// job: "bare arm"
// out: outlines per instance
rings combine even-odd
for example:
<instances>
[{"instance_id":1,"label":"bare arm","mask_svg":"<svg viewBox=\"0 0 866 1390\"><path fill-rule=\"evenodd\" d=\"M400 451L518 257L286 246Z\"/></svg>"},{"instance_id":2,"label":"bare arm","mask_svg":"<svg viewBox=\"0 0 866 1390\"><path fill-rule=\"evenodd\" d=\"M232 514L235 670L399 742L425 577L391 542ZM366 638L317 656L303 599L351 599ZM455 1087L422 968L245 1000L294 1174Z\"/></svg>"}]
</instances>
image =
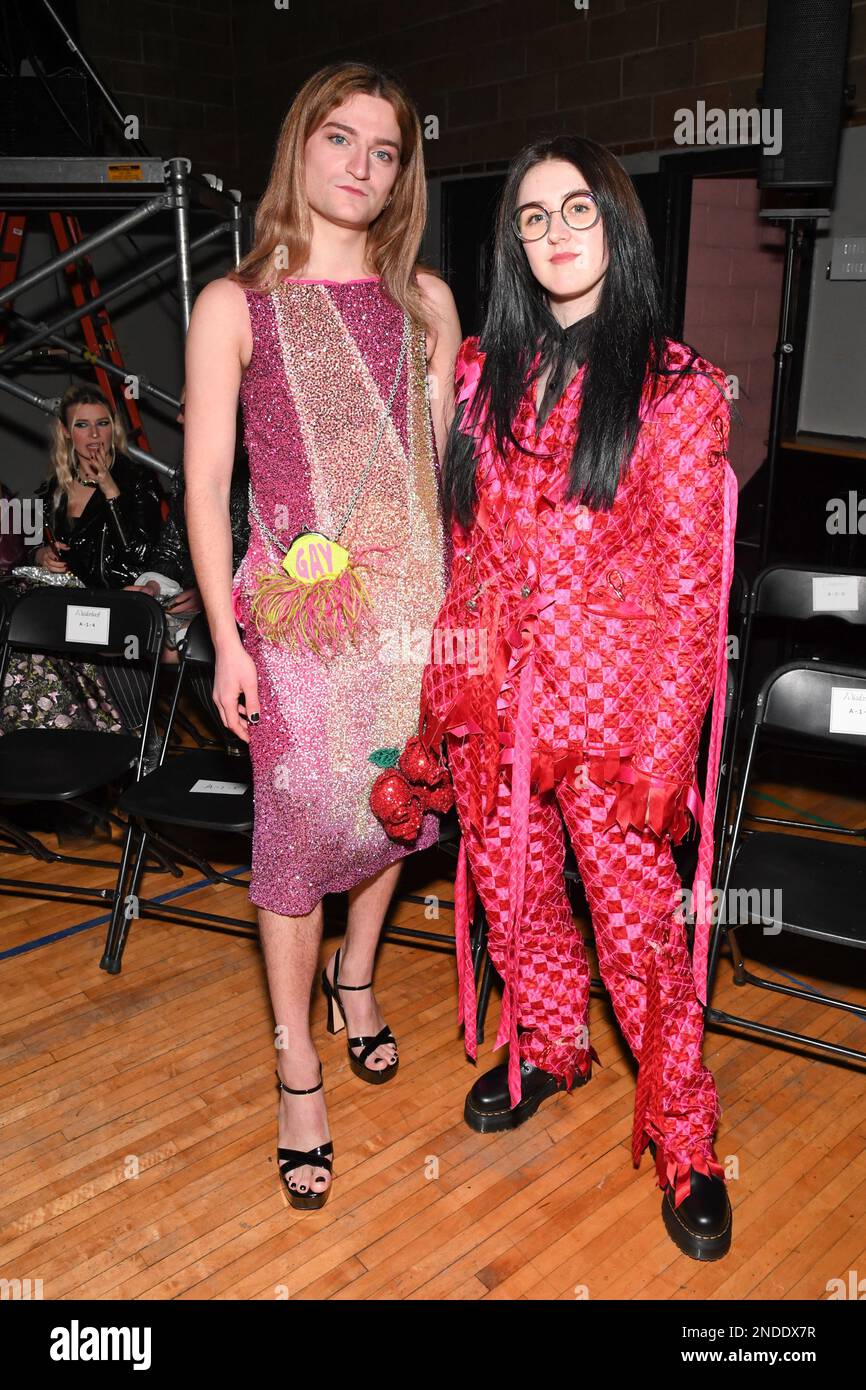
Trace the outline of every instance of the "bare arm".
<instances>
[{"instance_id":1,"label":"bare arm","mask_svg":"<svg viewBox=\"0 0 866 1390\"><path fill-rule=\"evenodd\" d=\"M232 605L232 545L229 498L236 439L235 421L242 370L251 353L251 335L243 291L233 282L222 278L207 285L194 304L186 346L186 388L184 438L185 515L191 558L216 653L215 702L225 725L240 738L249 741L245 721L238 709L239 701L249 716L259 713L255 667L240 641Z\"/></svg>"},{"instance_id":2,"label":"bare arm","mask_svg":"<svg viewBox=\"0 0 866 1390\"><path fill-rule=\"evenodd\" d=\"M439 459L443 458L447 435L455 410L453 381L456 355L462 339L462 334L455 302L449 287L435 276L419 272L418 283L428 302L432 324L427 341L432 421Z\"/></svg>"}]
</instances>

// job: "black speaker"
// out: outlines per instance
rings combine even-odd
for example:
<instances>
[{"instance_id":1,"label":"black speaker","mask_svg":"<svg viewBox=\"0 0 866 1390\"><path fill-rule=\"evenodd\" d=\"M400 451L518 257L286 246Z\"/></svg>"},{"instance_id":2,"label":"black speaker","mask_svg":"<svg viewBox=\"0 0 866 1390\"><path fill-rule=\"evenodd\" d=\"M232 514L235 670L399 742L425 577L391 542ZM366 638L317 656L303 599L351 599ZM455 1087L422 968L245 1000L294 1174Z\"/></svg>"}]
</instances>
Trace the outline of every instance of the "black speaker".
<instances>
[{"instance_id":1,"label":"black speaker","mask_svg":"<svg viewBox=\"0 0 866 1390\"><path fill-rule=\"evenodd\" d=\"M835 181L840 129L845 97L845 71L852 0L769 0L765 36L764 75L760 98L762 110L781 111L781 147L778 153L761 153L758 182L759 188L806 189L832 188Z\"/></svg>"}]
</instances>

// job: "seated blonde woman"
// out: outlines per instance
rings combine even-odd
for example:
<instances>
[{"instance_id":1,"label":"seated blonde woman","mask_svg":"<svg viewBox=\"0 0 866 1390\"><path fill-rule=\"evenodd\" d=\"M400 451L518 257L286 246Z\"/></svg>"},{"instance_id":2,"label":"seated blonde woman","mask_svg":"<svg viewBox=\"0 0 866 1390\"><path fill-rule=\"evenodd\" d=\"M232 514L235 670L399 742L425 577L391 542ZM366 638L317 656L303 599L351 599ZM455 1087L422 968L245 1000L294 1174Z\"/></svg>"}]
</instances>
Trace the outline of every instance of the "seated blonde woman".
<instances>
[{"instance_id":1,"label":"seated blonde woman","mask_svg":"<svg viewBox=\"0 0 866 1390\"><path fill-rule=\"evenodd\" d=\"M90 385L73 385L65 392L52 425L49 475L34 494L41 504L44 539L26 551L22 561L45 571L45 577L73 575L87 588L110 589L133 587L161 530L162 520L162 492L155 474L126 456L127 441L122 423L102 393ZM45 654L12 654L0 696L0 734L24 726L120 731L135 724L134 704L125 674L87 663L74 663ZM11 582L22 592L31 581L13 576Z\"/></svg>"}]
</instances>

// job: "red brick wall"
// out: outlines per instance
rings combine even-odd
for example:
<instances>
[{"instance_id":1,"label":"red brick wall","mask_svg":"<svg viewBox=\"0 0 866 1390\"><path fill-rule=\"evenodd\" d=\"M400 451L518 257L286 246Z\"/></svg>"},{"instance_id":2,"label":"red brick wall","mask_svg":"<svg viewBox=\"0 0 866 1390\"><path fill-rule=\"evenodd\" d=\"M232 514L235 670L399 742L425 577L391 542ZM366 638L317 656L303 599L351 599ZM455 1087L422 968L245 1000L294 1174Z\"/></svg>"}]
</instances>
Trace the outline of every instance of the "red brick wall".
<instances>
[{"instance_id":1,"label":"red brick wall","mask_svg":"<svg viewBox=\"0 0 866 1390\"><path fill-rule=\"evenodd\" d=\"M683 336L711 361L737 380L742 425L732 428L729 455L742 487L763 463L766 450L783 265L784 229L758 220L760 194L753 180L704 178L693 181L687 288Z\"/></svg>"},{"instance_id":2,"label":"red brick wall","mask_svg":"<svg viewBox=\"0 0 866 1390\"><path fill-rule=\"evenodd\" d=\"M406 82L422 114L439 118L440 139L427 142L428 168L435 173L506 161L525 140L547 131L570 130L596 138L620 153L672 146L673 112L701 100L721 108L752 106L761 77L766 0L589 0L588 11L575 10L573 0L429 0L423 7L396 0L291 0L285 11L266 0L78 0L84 48L115 92L123 109L140 113L145 138L158 154L186 154L254 197L267 174L276 130L300 82L318 66L339 58L359 57L391 68ZM848 80L858 86L856 122L866 122L866 0L854 0Z\"/></svg>"}]
</instances>

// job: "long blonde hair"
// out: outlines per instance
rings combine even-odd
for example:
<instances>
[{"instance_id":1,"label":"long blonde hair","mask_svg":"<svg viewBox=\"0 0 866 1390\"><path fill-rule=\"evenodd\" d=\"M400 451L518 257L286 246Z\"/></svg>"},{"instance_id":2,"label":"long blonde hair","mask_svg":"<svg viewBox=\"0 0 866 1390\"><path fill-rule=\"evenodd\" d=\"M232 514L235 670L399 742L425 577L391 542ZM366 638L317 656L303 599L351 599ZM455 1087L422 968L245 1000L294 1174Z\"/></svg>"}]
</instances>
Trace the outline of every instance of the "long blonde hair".
<instances>
[{"instance_id":1,"label":"long blonde hair","mask_svg":"<svg viewBox=\"0 0 866 1390\"><path fill-rule=\"evenodd\" d=\"M50 462L60 488L69 495L74 482L74 447L71 435L64 432L68 411L80 405L93 404L104 408L112 421L112 457L109 464L111 466L117 453L125 453L128 443L125 428L117 413L102 392L96 387L78 384L69 386L63 396L51 425Z\"/></svg>"},{"instance_id":2,"label":"long blonde hair","mask_svg":"<svg viewBox=\"0 0 866 1390\"><path fill-rule=\"evenodd\" d=\"M367 255L389 296L421 326L429 326L427 312L415 275L427 214L427 198L421 125L416 109L398 81L389 74L362 62L338 62L320 69L303 84L283 119L268 183L256 210L253 248L227 276L248 289L270 292L286 274L294 274L306 264L313 234L306 192L304 151L307 139L338 106L357 92L378 97L392 104L401 134L400 167L389 203L368 228ZM284 247L286 263L277 268L275 250ZM436 276L438 272L424 265L425 272Z\"/></svg>"}]
</instances>

